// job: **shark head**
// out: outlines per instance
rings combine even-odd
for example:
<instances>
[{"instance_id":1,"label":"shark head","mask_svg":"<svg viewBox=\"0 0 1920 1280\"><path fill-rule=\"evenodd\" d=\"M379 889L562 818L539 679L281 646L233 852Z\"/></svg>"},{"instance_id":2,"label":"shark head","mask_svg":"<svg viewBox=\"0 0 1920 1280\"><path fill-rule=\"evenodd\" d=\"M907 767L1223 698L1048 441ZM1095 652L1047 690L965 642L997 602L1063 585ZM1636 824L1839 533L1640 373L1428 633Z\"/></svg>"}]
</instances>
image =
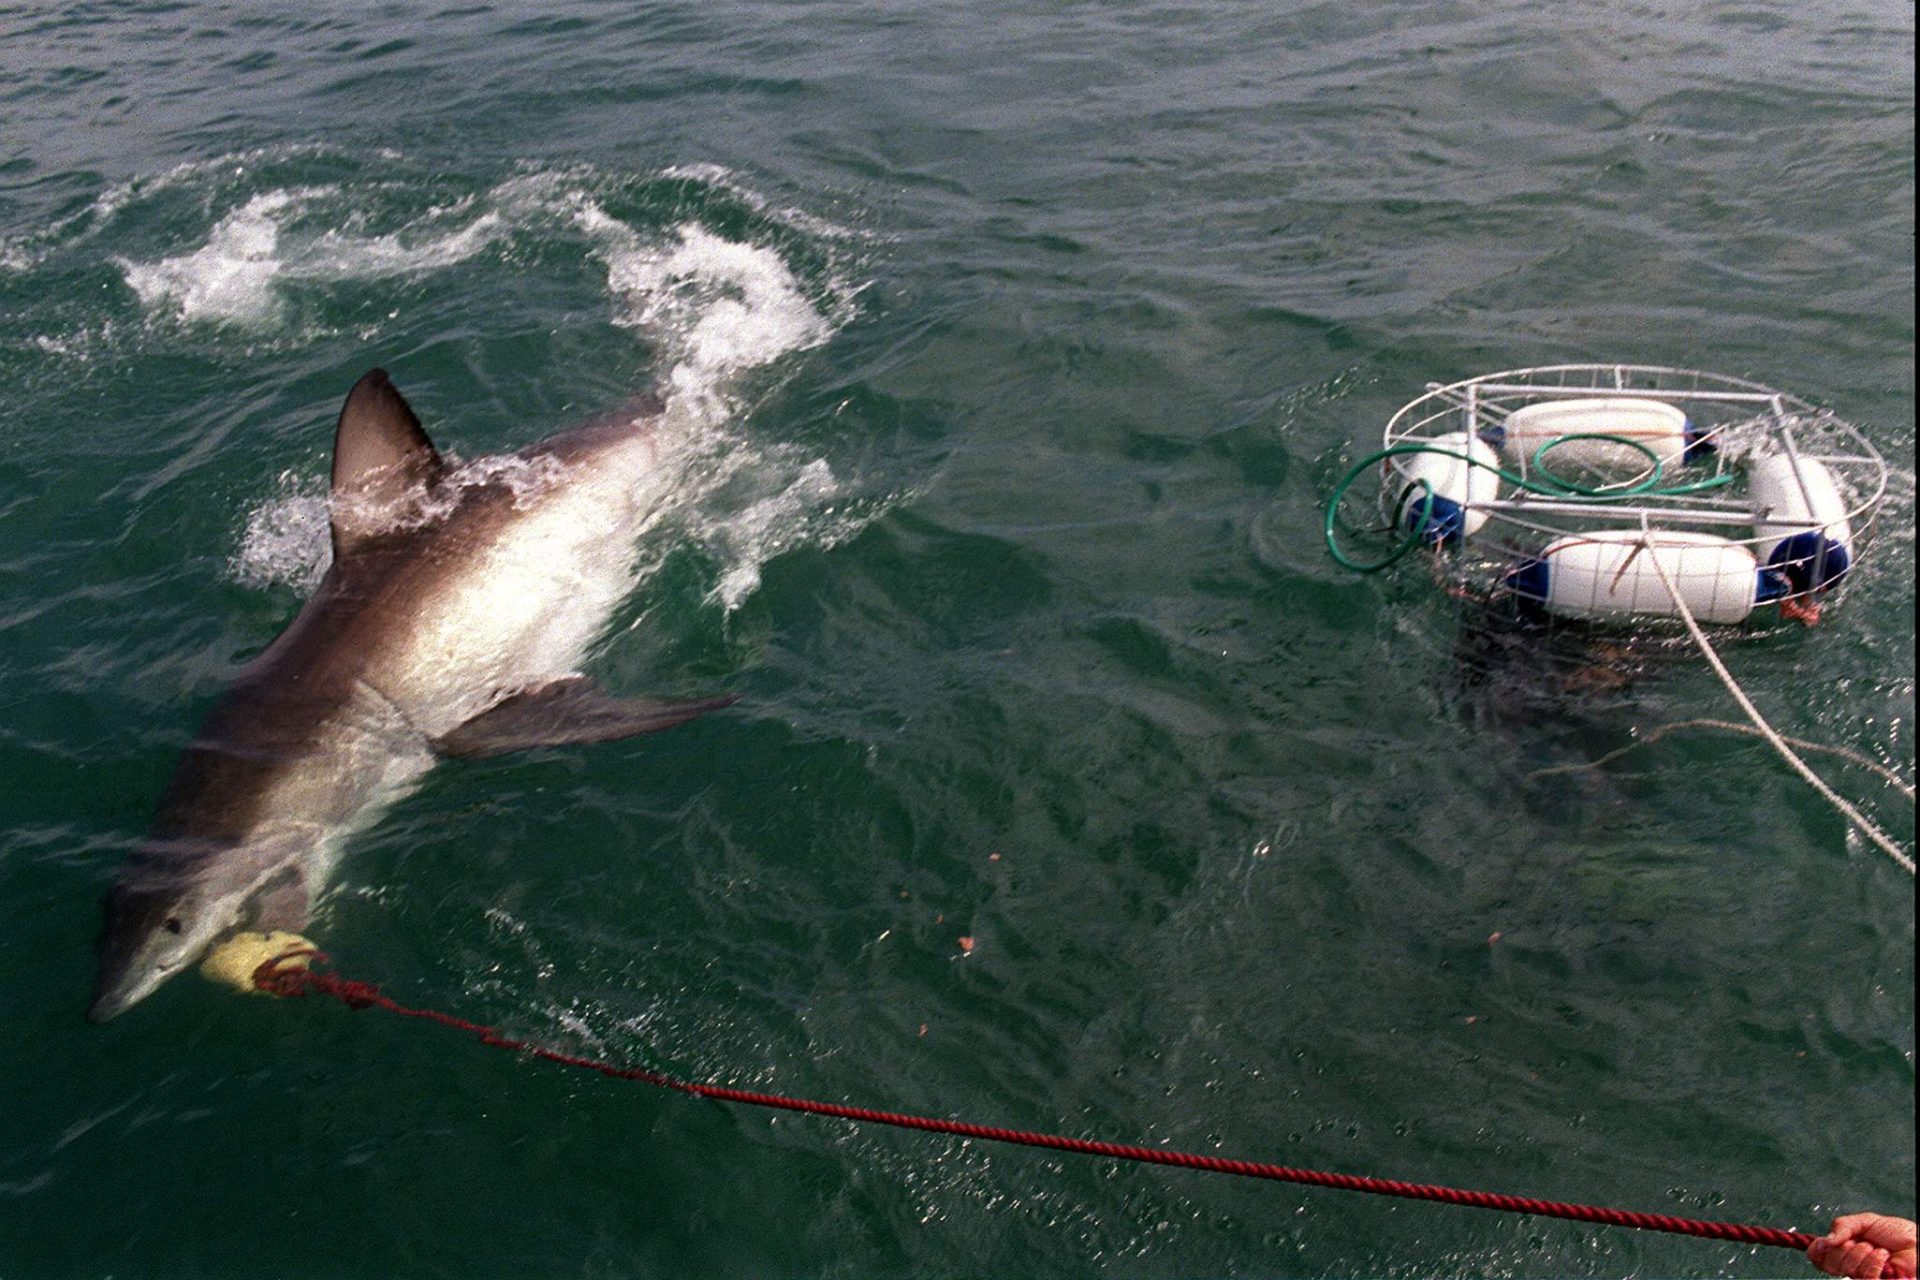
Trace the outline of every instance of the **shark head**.
<instances>
[{"instance_id":1,"label":"shark head","mask_svg":"<svg viewBox=\"0 0 1920 1280\"><path fill-rule=\"evenodd\" d=\"M98 944L98 969L93 998L86 1015L90 1021L104 1022L142 1000L170 978L197 963L218 939L237 925L243 895L159 861L150 847L137 854L104 901L104 925ZM189 858L188 865L208 865L208 858Z\"/></svg>"},{"instance_id":2,"label":"shark head","mask_svg":"<svg viewBox=\"0 0 1920 1280\"><path fill-rule=\"evenodd\" d=\"M174 975L197 964L215 943L243 922L303 923L307 894L297 863L315 850L320 832L352 816L366 790L349 779L359 765L373 779L385 773L385 750L370 727L378 717L395 715L384 695L369 693L356 668L330 688L327 673L348 668L337 655L318 654L283 635L277 645L297 650L290 663L266 664L259 679L243 679L216 708L181 758L149 838L132 854L107 898L90 1021L105 1022L143 999ZM412 410L381 369L362 377L349 395L336 429L332 490L335 565L407 523L436 484L444 465ZM344 752L319 727L336 713L349 726L345 737L366 749Z\"/></svg>"}]
</instances>

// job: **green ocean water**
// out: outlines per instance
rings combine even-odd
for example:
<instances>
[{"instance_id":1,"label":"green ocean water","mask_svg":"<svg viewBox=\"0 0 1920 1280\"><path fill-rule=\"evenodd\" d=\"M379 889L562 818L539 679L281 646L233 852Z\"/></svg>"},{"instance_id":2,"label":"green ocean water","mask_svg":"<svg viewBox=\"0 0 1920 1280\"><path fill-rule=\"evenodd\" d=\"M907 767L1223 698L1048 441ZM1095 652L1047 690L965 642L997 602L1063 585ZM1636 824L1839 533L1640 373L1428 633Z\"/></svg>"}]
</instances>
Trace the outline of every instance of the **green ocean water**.
<instances>
[{"instance_id":1,"label":"green ocean water","mask_svg":"<svg viewBox=\"0 0 1920 1280\"><path fill-rule=\"evenodd\" d=\"M640 580L589 665L621 692L739 692L738 707L651 739L447 765L352 844L314 931L343 973L538 1041L744 1087L1314 1167L1806 1229L1856 1207L1914 1212L1913 883L1754 742L1689 733L1582 773L1529 780L1535 768L1595 760L1669 720L1737 714L1703 664L1670 658L1630 684L1561 696L1530 664L1477 651L1470 618L1412 563L1364 580L1333 565L1318 531L1328 489L1427 382L1552 361L1644 361L1757 378L1831 407L1877 441L1895 476L1862 565L1822 625L1729 640L1728 661L1780 728L1912 770L1914 709L1914 9L1849 2L1517 4L581 4L0 6L0 1277L702 1276L1766 1276L1811 1273L1789 1253L1130 1166L727 1108L563 1070L370 1012L242 999L188 976L104 1027L84 1023L99 902L211 700L292 616L323 565L330 425L355 377L386 366L443 445L468 457L512 449L653 388L702 406L678 492L639 546ZM1838 786L1912 848L1913 811L1875 777L1825 762Z\"/></svg>"}]
</instances>

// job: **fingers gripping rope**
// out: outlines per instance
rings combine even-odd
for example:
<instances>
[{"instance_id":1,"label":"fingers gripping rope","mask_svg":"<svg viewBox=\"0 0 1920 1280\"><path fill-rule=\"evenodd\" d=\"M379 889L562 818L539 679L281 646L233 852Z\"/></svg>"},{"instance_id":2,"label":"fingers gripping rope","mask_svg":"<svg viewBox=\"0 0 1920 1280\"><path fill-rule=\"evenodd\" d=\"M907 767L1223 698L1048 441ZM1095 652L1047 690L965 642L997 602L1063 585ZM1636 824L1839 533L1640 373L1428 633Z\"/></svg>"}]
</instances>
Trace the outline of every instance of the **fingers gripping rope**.
<instances>
[{"instance_id":1,"label":"fingers gripping rope","mask_svg":"<svg viewBox=\"0 0 1920 1280\"><path fill-rule=\"evenodd\" d=\"M252 981L262 991L285 997L328 996L356 1009L377 1008L404 1017L433 1023L477 1037L482 1043L623 1080L630 1080L708 1099L982 1140L1239 1176L1559 1218L1805 1251L1815 1238L1804 1232L1744 1224L1697 1220L1433 1185L1306 1169L1150 1147L1114 1143L831 1103L693 1082L653 1071L560 1052L441 1011L404 1006L385 995L377 985L348 979L276 958L259 965ZM324 963L324 954L310 959Z\"/></svg>"}]
</instances>

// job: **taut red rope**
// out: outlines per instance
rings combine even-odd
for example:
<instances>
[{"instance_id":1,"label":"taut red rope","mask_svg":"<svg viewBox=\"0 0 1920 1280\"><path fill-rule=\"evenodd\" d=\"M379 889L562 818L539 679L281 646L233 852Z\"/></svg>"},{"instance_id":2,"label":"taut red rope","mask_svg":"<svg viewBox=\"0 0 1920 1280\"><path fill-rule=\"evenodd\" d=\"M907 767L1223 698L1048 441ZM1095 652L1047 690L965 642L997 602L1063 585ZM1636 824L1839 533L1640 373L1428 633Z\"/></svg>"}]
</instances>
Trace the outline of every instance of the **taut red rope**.
<instances>
[{"instance_id":1,"label":"taut red rope","mask_svg":"<svg viewBox=\"0 0 1920 1280\"><path fill-rule=\"evenodd\" d=\"M638 1081L703 1098L970 1138L1233 1175L1680 1234L1805 1251L1816 1237L1802 1232L1760 1226L1700 1220L1363 1176L1294 1168L1281 1165L1012 1129L810 1100L687 1081L658 1072L560 1052L441 1011L403 1006L384 994L378 986L290 965L283 956L262 964L253 975L257 987L278 996L328 995L356 1009L375 1007L408 1018L423 1020L476 1036L483 1043L619 1079Z\"/></svg>"}]
</instances>

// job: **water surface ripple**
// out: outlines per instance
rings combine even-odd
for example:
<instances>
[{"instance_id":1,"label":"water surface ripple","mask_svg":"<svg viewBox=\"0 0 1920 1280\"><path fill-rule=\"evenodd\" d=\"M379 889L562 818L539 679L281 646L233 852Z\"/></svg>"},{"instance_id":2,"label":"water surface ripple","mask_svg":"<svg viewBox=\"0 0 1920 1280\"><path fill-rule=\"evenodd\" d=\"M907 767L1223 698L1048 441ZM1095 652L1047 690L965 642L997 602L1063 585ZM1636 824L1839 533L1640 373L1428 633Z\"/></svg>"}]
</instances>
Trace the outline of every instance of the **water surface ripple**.
<instances>
[{"instance_id":1,"label":"water surface ripple","mask_svg":"<svg viewBox=\"0 0 1920 1280\"><path fill-rule=\"evenodd\" d=\"M328 428L350 383L385 365L443 444L469 459L511 449L653 386L697 404L673 494L639 546L640 584L590 663L620 691L737 690L739 708L654 739L449 766L354 844L316 930L346 972L520 1034L743 1086L1326 1168L1808 1229L1846 1209L1913 1210L1913 885L1748 740L1679 734L1598 770L1529 781L1535 768L1594 760L1664 721L1733 712L1703 667L1665 661L1630 686L1555 697L1528 661L1477 648L1466 618L1414 567L1360 581L1324 556L1317 504L1390 413L1431 380L1569 359L1693 365L1790 388L1871 431L1897 472L1870 558L1825 624L1734 644L1733 666L1781 728L1911 768L1914 718L1913 8L1849 2L1301 4L560 4L0 5L1 849L0 1274L10 1276L1798 1275L1801 1261L1769 1251L1196 1176L729 1110L572 1075L366 1015L242 1000L186 978L104 1028L82 1023L99 898L211 699L290 617L324 564ZM1844 790L1911 843L1913 813L1871 777L1835 772Z\"/></svg>"}]
</instances>

